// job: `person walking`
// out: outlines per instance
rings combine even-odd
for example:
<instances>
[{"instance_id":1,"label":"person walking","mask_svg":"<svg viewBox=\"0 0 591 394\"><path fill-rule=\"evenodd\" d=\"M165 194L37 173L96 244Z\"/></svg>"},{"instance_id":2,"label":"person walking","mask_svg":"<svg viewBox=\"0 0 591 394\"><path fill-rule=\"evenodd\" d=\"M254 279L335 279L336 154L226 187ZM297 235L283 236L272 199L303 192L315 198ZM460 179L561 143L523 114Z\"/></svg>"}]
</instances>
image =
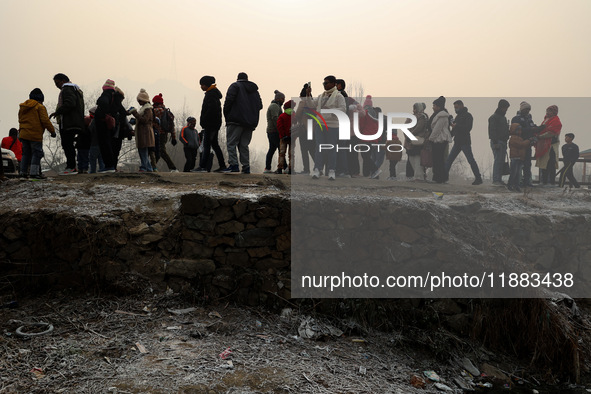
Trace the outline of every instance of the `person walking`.
<instances>
[{"instance_id":1,"label":"person walking","mask_svg":"<svg viewBox=\"0 0 591 394\"><path fill-rule=\"evenodd\" d=\"M203 76L199 81L201 88L205 93L200 116L200 125L203 130L203 150L198 170L210 172L210 163L213 161L211 157L211 149L213 149L218 161L219 167L213 172L220 172L224 170L226 166L222 150L219 144L219 133L222 123L222 116L221 101L222 95L217 87L215 77L211 76Z\"/></svg>"},{"instance_id":2,"label":"person walking","mask_svg":"<svg viewBox=\"0 0 591 394\"><path fill-rule=\"evenodd\" d=\"M78 173L76 167L76 150L74 146L75 138L77 134L83 131L84 127L84 116L85 114L83 93L79 86L71 82L65 74L59 73L53 77L54 84L60 91L56 110L49 117L49 119L56 117L59 127L62 148L66 157L66 169L58 174L61 175L75 175Z\"/></svg>"},{"instance_id":3,"label":"person walking","mask_svg":"<svg viewBox=\"0 0 591 394\"><path fill-rule=\"evenodd\" d=\"M461 151L463 152L470 166L475 179L471 185L479 185L483 183L481 175L477 164L474 158L471 146L471 138L470 133L473 126L473 117L460 99L454 102L454 108L456 113L456 117L452 123L451 132L454 142L453 146L446 161L446 171L449 172L454 161Z\"/></svg>"},{"instance_id":4,"label":"person walking","mask_svg":"<svg viewBox=\"0 0 591 394\"><path fill-rule=\"evenodd\" d=\"M250 174L250 168L249 145L251 141L253 131L258 127L260 112L263 107L261 98L256 84L248 80L248 75L243 72L238 74L237 81L231 84L227 92L223 107L223 112L226 123L226 127L227 145L229 166L222 172L229 173L235 173L240 171L238 164L239 159L242 166L242 173L246 174ZM237 155L237 149L240 156Z\"/></svg>"},{"instance_id":5,"label":"person walking","mask_svg":"<svg viewBox=\"0 0 591 394\"><path fill-rule=\"evenodd\" d=\"M46 178L42 175L40 164L41 159L44 155L43 148L43 134L45 130L50 131L51 137L56 138L57 135L48 115L44 104L44 93L38 88L34 88L29 95L29 99L22 103L21 102L18 116L19 120L20 140L22 142L23 152L20 170L20 177L30 177L34 179L41 179Z\"/></svg>"},{"instance_id":6,"label":"person walking","mask_svg":"<svg viewBox=\"0 0 591 394\"><path fill-rule=\"evenodd\" d=\"M573 140L576 136L572 133L566 133L565 136L565 143L562 147L562 151L564 167L560 170L559 187L564 188L565 180L568 179L571 187L580 188L580 185L576 179L573 174L573 167L576 163L579 157L579 149L578 145L574 144Z\"/></svg>"},{"instance_id":7,"label":"person walking","mask_svg":"<svg viewBox=\"0 0 591 394\"><path fill-rule=\"evenodd\" d=\"M488 122L488 132L490 143L494 158L492 178L493 178L493 185L498 186L506 186L502 179L503 173L502 174L503 167L507 153L507 142L509 138L509 126L506 117L506 113L510 105L508 101L502 98L498 103L497 109L495 110L494 114L489 117Z\"/></svg>"},{"instance_id":8,"label":"person walking","mask_svg":"<svg viewBox=\"0 0 591 394\"><path fill-rule=\"evenodd\" d=\"M175 147L177 143L174 120L174 116L170 110L165 106L162 93L160 93L152 98L154 116L159 119L159 124L157 121L156 125L159 134L160 158L164 160L169 168L170 172L178 172L178 170L167 152L166 147L168 140L168 136L170 133L171 143Z\"/></svg>"}]
</instances>

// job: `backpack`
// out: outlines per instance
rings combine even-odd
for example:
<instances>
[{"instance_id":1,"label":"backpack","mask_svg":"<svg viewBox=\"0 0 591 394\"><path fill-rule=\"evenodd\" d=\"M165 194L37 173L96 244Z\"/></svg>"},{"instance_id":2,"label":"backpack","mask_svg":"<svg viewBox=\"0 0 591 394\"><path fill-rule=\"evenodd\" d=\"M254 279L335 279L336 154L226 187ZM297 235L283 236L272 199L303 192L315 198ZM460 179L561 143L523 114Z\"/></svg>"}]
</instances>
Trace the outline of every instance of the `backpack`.
<instances>
[{"instance_id":1,"label":"backpack","mask_svg":"<svg viewBox=\"0 0 591 394\"><path fill-rule=\"evenodd\" d=\"M174 130L174 116L170 110L170 109L166 108L160 120L160 129L166 133L172 133Z\"/></svg>"}]
</instances>

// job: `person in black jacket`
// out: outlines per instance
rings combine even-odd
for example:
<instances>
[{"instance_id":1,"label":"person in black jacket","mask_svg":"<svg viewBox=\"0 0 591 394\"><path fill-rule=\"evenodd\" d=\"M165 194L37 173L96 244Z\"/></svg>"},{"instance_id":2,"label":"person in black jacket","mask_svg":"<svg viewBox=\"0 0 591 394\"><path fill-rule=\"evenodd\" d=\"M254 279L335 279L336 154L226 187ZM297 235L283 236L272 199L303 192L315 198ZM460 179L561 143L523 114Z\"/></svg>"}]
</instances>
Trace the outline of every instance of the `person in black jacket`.
<instances>
[{"instance_id":1,"label":"person in black jacket","mask_svg":"<svg viewBox=\"0 0 591 394\"><path fill-rule=\"evenodd\" d=\"M580 185L577 181L573 174L573 165L577 162L580 153L578 145L577 145L572 142L575 137L574 133L566 133L565 136L565 143L562 147L562 151L564 167L560 170L559 187L564 187L565 181L567 177L569 181L571 186L571 187L580 188Z\"/></svg>"},{"instance_id":2,"label":"person in black jacket","mask_svg":"<svg viewBox=\"0 0 591 394\"><path fill-rule=\"evenodd\" d=\"M238 148L243 173L250 173L249 152L249 146L253 132L256 128L259 122L260 111L263 107L261 98L256 84L248 80L247 74L243 72L238 74L237 81L231 84L227 92L225 101L223 107L223 113L226 121L227 133L227 143L229 167L224 170L224 172L239 172L238 161L236 150Z\"/></svg>"},{"instance_id":3,"label":"person in black jacket","mask_svg":"<svg viewBox=\"0 0 591 394\"><path fill-rule=\"evenodd\" d=\"M222 151L218 142L219 130L222 124L222 116L221 101L222 95L215 83L215 77L211 76L203 76L199 81L201 88L205 93L200 116L200 125L203 130L203 151L199 164L199 168L195 171L202 172L210 172L212 159L211 157L211 149L213 149L217 158L219 166L214 172L220 172L224 170L226 166Z\"/></svg>"},{"instance_id":4,"label":"person in black jacket","mask_svg":"<svg viewBox=\"0 0 591 394\"><path fill-rule=\"evenodd\" d=\"M460 99L454 102L454 108L457 115L452 124L451 132L454 139L454 144L450 152L446 161L446 170L448 173L454 161L461 151L463 152L473 172L475 179L472 185L478 185L482 184L482 178L477 164L474 158L471 146L471 138L470 133L473 126L473 117Z\"/></svg>"},{"instance_id":5,"label":"person in black jacket","mask_svg":"<svg viewBox=\"0 0 591 394\"><path fill-rule=\"evenodd\" d=\"M115 172L117 163L117 157L113 148L113 138L117 135L121 114L125 114L128 112L122 107L122 102L124 98L123 92L116 87L113 80L108 79L102 87L103 92L96 102L97 106L94 119L102 158L105 166L104 170L100 171L110 173Z\"/></svg>"},{"instance_id":6,"label":"person in black jacket","mask_svg":"<svg viewBox=\"0 0 591 394\"><path fill-rule=\"evenodd\" d=\"M69 78L64 74L58 73L53 78L55 85L60 91L57 108L48 118L56 117L59 125L61 143L66 159L66 169L58 175L74 175L78 173L76 169L76 151L74 144L76 135L84 130L84 114L85 116L83 93L79 86L70 82Z\"/></svg>"},{"instance_id":7,"label":"person in black jacket","mask_svg":"<svg viewBox=\"0 0 591 394\"><path fill-rule=\"evenodd\" d=\"M493 169L493 185L498 186L505 186L505 184L502 180L502 171L506 156L507 148L507 142L509 138L509 126L505 115L510 105L508 101L504 99L501 99L493 115L490 116L488 120L488 132L492 151L494 156Z\"/></svg>"}]
</instances>

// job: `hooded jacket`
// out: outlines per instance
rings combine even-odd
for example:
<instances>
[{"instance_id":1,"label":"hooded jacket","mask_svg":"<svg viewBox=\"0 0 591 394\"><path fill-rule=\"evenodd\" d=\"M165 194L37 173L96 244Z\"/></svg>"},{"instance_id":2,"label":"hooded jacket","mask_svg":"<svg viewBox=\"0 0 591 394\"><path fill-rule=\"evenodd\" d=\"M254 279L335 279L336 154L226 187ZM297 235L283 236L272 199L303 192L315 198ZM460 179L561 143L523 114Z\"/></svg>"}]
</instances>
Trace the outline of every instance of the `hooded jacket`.
<instances>
[{"instance_id":1,"label":"hooded jacket","mask_svg":"<svg viewBox=\"0 0 591 394\"><path fill-rule=\"evenodd\" d=\"M277 124L279 117L283 112L281 106L277 101L273 100L269 106L267 110L266 116L267 122L267 126L266 133L275 133L279 132Z\"/></svg>"},{"instance_id":2,"label":"hooded jacket","mask_svg":"<svg viewBox=\"0 0 591 394\"><path fill-rule=\"evenodd\" d=\"M241 79L231 84L227 92L223 108L223 113L227 124L238 124L253 131L258 125L259 121L260 112L263 107L262 101L256 84L250 81Z\"/></svg>"},{"instance_id":3,"label":"hooded jacket","mask_svg":"<svg viewBox=\"0 0 591 394\"><path fill-rule=\"evenodd\" d=\"M509 126L507 122L506 116L497 109L494 114L489 117L488 122L488 131L490 141L506 143L509 138Z\"/></svg>"},{"instance_id":4,"label":"hooded jacket","mask_svg":"<svg viewBox=\"0 0 591 394\"><path fill-rule=\"evenodd\" d=\"M205 92L205 94L202 106L200 118L200 126L205 130L217 131L221 128L222 122L221 100L222 96L221 92L215 86L214 88Z\"/></svg>"},{"instance_id":5,"label":"hooded jacket","mask_svg":"<svg viewBox=\"0 0 591 394\"><path fill-rule=\"evenodd\" d=\"M83 130L84 126L84 117L85 113L84 108L84 100L82 90L76 85L72 83L67 83L62 86L59 96L58 103L58 106L55 111L55 114L58 120L58 124L60 125L60 130Z\"/></svg>"},{"instance_id":6,"label":"hooded jacket","mask_svg":"<svg viewBox=\"0 0 591 394\"><path fill-rule=\"evenodd\" d=\"M470 133L473 127L473 117L468 111L468 107L464 107L459 110L456 117L454 121L455 125L452 130L455 143L459 145L471 145L471 140Z\"/></svg>"},{"instance_id":7,"label":"hooded jacket","mask_svg":"<svg viewBox=\"0 0 591 394\"><path fill-rule=\"evenodd\" d=\"M452 138L449 129L449 114L444 110L442 110L433 115L431 126L431 133L428 139L434 143L438 143L451 142Z\"/></svg>"},{"instance_id":8,"label":"hooded jacket","mask_svg":"<svg viewBox=\"0 0 591 394\"><path fill-rule=\"evenodd\" d=\"M135 128L136 147L139 149L150 148L155 146L155 139L152 127L153 117L152 104L146 103L138 110L133 110L132 115L136 118L137 122Z\"/></svg>"},{"instance_id":9,"label":"hooded jacket","mask_svg":"<svg viewBox=\"0 0 591 394\"><path fill-rule=\"evenodd\" d=\"M279 134L280 139L283 139L285 137L291 137L291 130L292 116L294 112L291 108L287 108L285 112L280 114L278 118L276 126Z\"/></svg>"},{"instance_id":10,"label":"hooded jacket","mask_svg":"<svg viewBox=\"0 0 591 394\"><path fill-rule=\"evenodd\" d=\"M55 130L53 125L49 119L45 106L33 99L29 99L20 105L19 114L19 138L25 140L39 142L43 140L43 133L46 128L51 134L55 134Z\"/></svg>"}]
</instances>

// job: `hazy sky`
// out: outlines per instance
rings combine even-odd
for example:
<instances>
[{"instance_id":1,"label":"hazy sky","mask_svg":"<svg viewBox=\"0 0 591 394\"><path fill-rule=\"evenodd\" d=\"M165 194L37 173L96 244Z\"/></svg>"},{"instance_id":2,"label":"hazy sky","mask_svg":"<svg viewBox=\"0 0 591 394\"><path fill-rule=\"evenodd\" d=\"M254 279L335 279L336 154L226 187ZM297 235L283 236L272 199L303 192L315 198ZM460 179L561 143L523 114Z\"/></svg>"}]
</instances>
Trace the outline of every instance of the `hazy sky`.
<instances>
[{"instance_id":1,"label":"hazy sky","mask_svg":"<svg viewBox=\"0 0 591 394\"><path fill-rule=\"evenodd\" d=\"M591 90L591 53L589 49L591 0L481 0L314 1L256 0L247 1L153 0L61 0L43 1L2 0L0 22L3 81L0 85L0 135L7 135L9 127L17 127L18 104L26 99L30 90L38 86L44 91L47 105L56 103L58 92L52 82L52 75L64 72L88 94L96 92L107 78L112 78L133 100L142 86L152 95L162 92L167 105L173 109L184 108L198 116L203 94L196 83L202 75L214 75L223 95L240 71L247 72L251 80L258 83L265 107L261 119L277 88L289 96L298 95L303 83L312 80L314 93L319 94L323 77L332 74L363 86L364 92L375 96L428 97L449 96L450 100L465 97L512 97L511 115L523 97L588 97ZM570 125L582 149L591 148L587 115L572 121ZM486 118L475 120L476 141L486 147ZM255 146L262 148L267 145L263 121L254 140ZM543 107L532 110L537 124L543 118ZM489 153L482 147L482 156Z\"/></svg>"}]
</instances>

